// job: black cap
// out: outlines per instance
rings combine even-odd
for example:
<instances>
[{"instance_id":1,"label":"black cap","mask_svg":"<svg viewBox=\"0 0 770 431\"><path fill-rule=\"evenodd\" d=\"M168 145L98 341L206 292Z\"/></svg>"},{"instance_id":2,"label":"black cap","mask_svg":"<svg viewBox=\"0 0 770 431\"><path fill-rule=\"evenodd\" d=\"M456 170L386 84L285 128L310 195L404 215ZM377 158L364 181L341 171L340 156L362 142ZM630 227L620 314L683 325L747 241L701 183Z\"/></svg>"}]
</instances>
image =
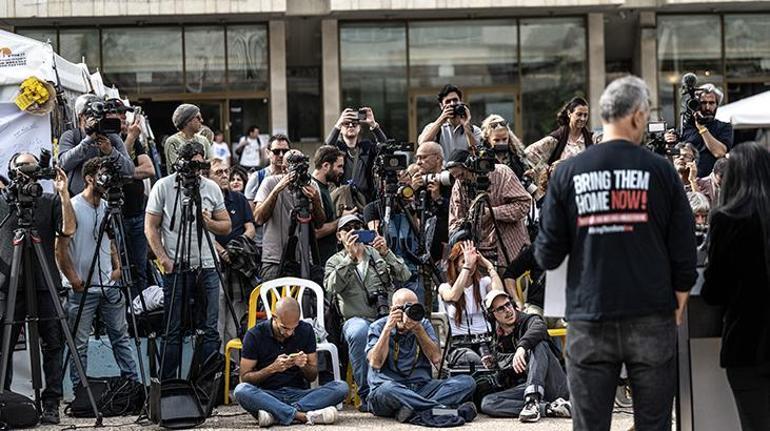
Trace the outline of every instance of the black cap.
<instances>
[{"instance_id":1,"label":"black cap","mask_svg":"<svg viewBox=\"0 0 770 431\"><path fill-rule=\"evenodd\" d=\"M457 167L457 166L467 168L467 162L470 157L470 151L463 149L457 149L453 150L446 164L446 168Z\"/></svg>"}]
</instances>

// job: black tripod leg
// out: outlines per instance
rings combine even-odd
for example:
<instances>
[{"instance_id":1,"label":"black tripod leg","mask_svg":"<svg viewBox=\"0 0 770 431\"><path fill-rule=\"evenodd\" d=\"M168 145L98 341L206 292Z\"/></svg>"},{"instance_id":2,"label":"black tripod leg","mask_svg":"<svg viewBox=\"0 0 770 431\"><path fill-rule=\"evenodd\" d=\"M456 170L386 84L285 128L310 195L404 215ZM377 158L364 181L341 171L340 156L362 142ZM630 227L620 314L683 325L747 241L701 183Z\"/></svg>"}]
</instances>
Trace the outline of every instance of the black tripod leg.
<instances>
[{"instance_id":1,"label":"black tripod leg","mask_svg":"<svg viewBox=\"0 0 770 431\"><path fill-rule=\"evenodd\" d=\"M41 375L42 368L39 355L40 349L39 320L36 295L31 262L32 256L27 249L23 255L23 260L25 279L25 291L28 321L27 327L32 381L38 411L42 411L40 403L40 394L42 386ZM32 241L25 241L25 249Z\"/></svg>"},{"instance_id":2,"label":"black tripod leg","mask_svg":"<svg viewBox=\"0 0 770 431\"><path fill-rule=\"evenodd\" d=\"M227 289L221 267L219 263L211 235L208 230L204 229L203 233L205 237L211 254L214 261L216 271L229 313L235 325L237 335L240 337L244 334L240 334L240 324L232 302L232 298Z\"/></svg>"},{"instance_id":3,"label":"black tripod leg","mask_svg":"<svg viewBox=\"0 0 770 431\"><path fill-rule=\"evenodd\" d=\"M0 393L4 392L8 369L12 365L10 361L10 345L13 325L15 314L15 307L19 282L20 270L23 258L22 254L26 236L20 237L17 235L14 241L14 250L12 258L10 282L8 292L6 307L6 312L3 325L3 335L2 356L0 356Z\"/></svg>"},{"instance_id":4,"label":"black tripod leg","mask_svg":"<svg viewBox=\"0 0 770 431\"><path fill-rule=\"evenodd\" d=\"M86 374L79 357L76 353L77 352L73 337L69 330L63 308L59 300L57 291L55 290L54 283L51 271L45 258L41 243L33 242L33 247L43 274L46 286L48 289L65 337L68 348L73 354L73 360L81 382L87 393L96 421L95 426L99 427L102 426L102 416L98 409L87 379Z\"/></svg>"}]
</instances>

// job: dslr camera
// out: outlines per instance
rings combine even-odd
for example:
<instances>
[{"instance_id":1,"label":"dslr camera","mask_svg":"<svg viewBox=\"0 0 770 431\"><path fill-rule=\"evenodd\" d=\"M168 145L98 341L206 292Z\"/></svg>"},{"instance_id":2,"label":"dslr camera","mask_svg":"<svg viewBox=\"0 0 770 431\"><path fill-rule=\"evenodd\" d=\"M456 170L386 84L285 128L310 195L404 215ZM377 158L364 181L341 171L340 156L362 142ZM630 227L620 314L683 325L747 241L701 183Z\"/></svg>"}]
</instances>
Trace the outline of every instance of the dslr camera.
<instances>
[{"instance_id":1,"label":"dslr camera","mask_svg":"<svg viewBox=\"0 0 770 431\"><path fill-rule=\"evenodd\" d=\"M466 105L461 102L454 105L453 106L453 112L452 110L453 117L464 118L466 117Z\"/></svg>"},{"instance_id":2,"label":"dslr camera","mask_svg":"<svg viewBox=\"0 0 770 431\"><path fill-rule=\"evenodd\" d=\"M97 120L96 125L86 127L86 133L89 134L97 133L102 135L113 134L117 134L121 132L121 120L118 118L107 118L108 114L118 113L120 106L114 100L100 101L96 100L91 102L86 105L86 110L84 114L87 119L93 119Z\"/></svg>"},{"instance_id":3,"label":"dslr camera","mask_svg":"<svg viewBox=\"0 0 770 431\"><path fill-rule=\"evenodd\" d=\"M664 136L667 131L667 125L665 121L650 121L647 126L647 142L644 144L646 148L655 153L664 156L674 156L678 155L679 151L673 148L673 145L669 145L665 140Z\"/></svg>"},{"instance_id":4,"label":"dslr camera","mask_svg":"<svg viewBox=\"0 0 770 431\"><path fill-rule=\"evenodd\" d=\"M397 308L402 310L410 320L420 322L426 315L426 309L422 304L418 303L407 303Z\"/></svg>"},{"instance_id":5,"label":"dslr camera","mask_svg":"<svg viewBox=\"0 0 770 431\"><path fill-rule=\"evenodd\" d=\"M452 178L450 172L445 170L438 173L434 173L426 174L422 175L423 183L427 184L434 181L438 182L440 186L450 187Z\"/></svg>"}]
</instances>

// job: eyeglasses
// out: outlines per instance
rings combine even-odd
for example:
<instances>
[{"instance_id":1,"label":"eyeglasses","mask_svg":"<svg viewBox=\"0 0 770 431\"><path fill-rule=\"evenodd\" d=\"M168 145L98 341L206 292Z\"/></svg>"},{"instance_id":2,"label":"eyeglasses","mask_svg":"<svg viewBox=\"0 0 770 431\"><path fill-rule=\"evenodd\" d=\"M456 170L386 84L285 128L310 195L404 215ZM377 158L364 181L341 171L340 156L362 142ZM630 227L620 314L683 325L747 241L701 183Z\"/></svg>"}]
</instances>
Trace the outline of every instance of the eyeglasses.
<instances>
[{"instance_id":1,"label":"eyeglasses","mask_svg":"<svg viewBox=\"0 0 770 431\"><path fill-rule=\"evenodd\" d=\"M681 152L679 156L678 154L678 158L683 160L686 162L692 162L696 159L695 158L693 155L687 154L681 154Z\"/></svg>"},{"instance_id":2,"label":"eyeglasses","mask_svg":"<svg viewBox=\"0 0 770 431\"><path fill-rule=\"evenodd\" d=\"M490 123L489 127L492 129L496 129L500 127L507 127L508 123L505 121L498 121L496 122Z\"/></svg>"},{"instance_id":3,"label":"eyeglasses","mask_svg":"<svg viewBox=\"0 0 770 431\"><path fill-rule=\"evenodd\" d=\"M509 301L500 306L493 309L492 308L493 313L501 313L507 310L513 310L514 308L513 304Z\"/></svg>"},{"instance_id":4,"label":"eyeglasses","mask_svg":"<svg viewBox=\"0 0 770 431\"><path fill-rule=\"evenodd\" d=\"M349 223L342 227L340 230L345 232L355 230L359 230L363 228L363 227L364 226L359 223Z\"/></svg>"},{"instance_id":5,"label":"eyeglasses","mask_svg":"<svg viewBox=\"0 0 770 431\"><path fill-rule=\"evenodd\" d=\"M289 149L273 149L271 150L272 154L273 154L277 156L281 156L289 151Z\"/></svg>"},{"instance_id":6,"label":"eyeglasses","mask_svg":"<svg viewBox=\"0 0 770 431\"><path fill-rule=\"evenodd\" d=\"M225 176L229 174L229 170L228 168L224 168L222 169L218 169L213 171L213 174L216 176Z\"/></svg>"},{"instance_id":7,"label":"eyeglasses","mask_svg":"<svg viewBox=\"0 0 770 431\"><path fill-rule=\"evenodd\" d=\"M193 118L196 119L201 122L203 122L203 119L201 115L200 114L195 117Z\"/></svg>"},{"instance_id":8,"label":"eyeglasses","mask_svg":"<svg viewBox=\"0 0 770 431\"><path fill-rule=\"evenodd\" d=\"M346 122L348 123L343 123L342 126L347 128L351 128L359 126L360 123L356 122Z\"/></svg>"}]
</instances>

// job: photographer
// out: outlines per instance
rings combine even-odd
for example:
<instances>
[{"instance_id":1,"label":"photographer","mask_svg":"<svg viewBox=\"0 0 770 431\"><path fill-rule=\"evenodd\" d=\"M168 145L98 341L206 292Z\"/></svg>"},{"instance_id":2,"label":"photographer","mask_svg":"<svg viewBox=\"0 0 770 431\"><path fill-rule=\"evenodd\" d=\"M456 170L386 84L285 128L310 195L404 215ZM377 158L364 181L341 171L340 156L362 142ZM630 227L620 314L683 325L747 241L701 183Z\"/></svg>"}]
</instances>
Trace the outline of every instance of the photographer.
<instances>
[{"instance_id":1,"label":"photographer","mask_svg":"<svg viewBox=\"0 0 770 431\"><path fill-rule=\"evenodd\" d=\"M308 323L300 320L300 307L297 301L290 297L284 297L276 303L273 317L248 330L244 337L240 365L240 383L235 387L234 397L245 410L258 420L259 427L268 427L275 424L288 425L295 423L311 425L335 423L338 415L336 405L342 402L348 394L348 385L342 381L332 381L313 389L309 388L310 383L316 380L318 373L317 345L313 327Z\"/></svg>"},{"instance_id":2,"label":"photographer","mask_svg":"<svg viewBox=\"0 0 770 431\"><path fill-rule=\"evenodd\" d=\"M361 243L357 233L364 228L363 221L355 215L349 214L339 218L337 238L345 248L330 258L325 264L324 287L326 291L337 303L344 321L342 331L347 344L360 399L365 408L369 389L367 378L368 368L365 351L369 326L382 313L388 313L388 296L392 293L393 281L404 282L410 278L411 273L402 260L389 250L384 239L378 235L371 244Z\"/></svg>"},{"instance_id":3,"label":"photographer","mask_svg":"<svg viewBox=\"0 0 770 431\"><path fill-rule=\"evenodd\" d=\"M225 278L225 282L237 316L247 313L248 299L251 286L242 284L249 281L238 277L238 272L231 267L231 257L228 250L228 246L234 239L244 237L252 241L255 235L255 230L251 208L245 197L240 192L230 191L229 174L230 170L227 166L225 161L216 158L211 161L209 173L209 179L217 183L223 195L225 207L229 216L231 224L231 231L225 235L216 235L214 245L218 255L223 265L223 274ZM237 337L237 328L232 327L232 320L228 318L224 292L220 293L219 304L219 332L228 340ZM234 286L238 286L240 290L240 300L237 300L234 294Z\"/></svg>"},{"instance_id":4,"label":"photographer","mask_svg":"<svg viewBox=\"0 0 770 431\"><path fill-rule=\"evenodd\" d=\"M500 289L488 293L484 300L487 312L497 327L494 354L483 357L482 361L487 368L499 370L496 379L499 385L498 391L484 396L481 403L481 412L494 417L518 417L521 422L537 422L542 416L568 418L572 416L566 377L557 357L558 353L549 336L545 323L540 316L526 314L518 311L511 297Z\"/></svg>"},{"instance_id":5,"label":"photographer","mask_svg":"<svg viewBox=\"0 0 770 431\"><path fill-rule=\"evenodd\" d=\"M296 233L289 230L297 224L292 217L292 211L296 208L299 201L295 192L303 194L310 202L311 220L317 227L326 220L318 188L312 185L306 171L302 173L297 170L307 158L299 150L290 150L283 156L283 163L287 168L287 173L279 175L272 175L264 180L260 186L255 198L254 218L256 223L263 225L262 260L260 275L263 281L268 281L279 278L285 249L289 242L289 238ZM294 255L286 254L289 259L300 261L306 256L299 256L298 250ZM301 178L300 173L307 176L307 183L297 184ZM311 238L311 243L315 240Z\"/></svg>"},{"instance_id":6,"label":"photographer","mask_svg":"<svg viewBox=\"0 0 770 431\"><path fill-rule=\"evenodd\" d=\"M194 293L196 285L205 291L206 301L205 313L196 315L195 327L204 329L202 359L219 349L220 339L217 331L219 288L219 280L215 267L215 259L204 238L197 235L199 225L216 235L227 235L231 229L231 223L219 185L206 178L200 178L200 165L204 159L204 147L195 141L181 146L178 152L180 162L177 166L185 167L185 171L172 174L159 180L152 188L146 209L145 232L151 249L161 264L163 271L164 309L164 322L170 322L168 345L162 377L167 378L172 376L180 361L178 347L182 318L182 291L186 289ZM186 255L185 251L176 249L181 230L182 214L183 183L194 178L198 183L195 192L200 194L199 204L202 221L196 215L189 225L191 232L189 244L190 256ZM188 261L188 268L199 271L176 271L177 253L181 253ZM178 293L172 305L171 297L175 284ZM167 315L173 310L172 320ZM173 217L175 224L170 224Z\"/></svg>"},{"instance_id":7,"label":"photographer","mask_svg":"<svg viewBox=\"0 0 770 431\"><path fill-rule=\"evenodd\" d=\"M390 313L370 325L366 350L370 368L368 375L370 390L368 401L369 410L377 416L394 417L400 422L426 425L439 418L431 415L436 408L456 409L453 426L473 421L477 414L475 406L469 401L475 389L475 380L467 375L454 376L444 380L432 379L432 366L438 368L442 359L441 350L432 325L426 317L425 308L417 302L416 294L408 289L400 289L394 293Z\"/></svg>"},{"instance_id":8,"label":"photographer","mask_svg":"<svg viewBox=\"0 0 770 431\"><path fill-rule=\"evenodd\" d=\"M428 245L433 261L438 262L443 258L443 247L448 241L449 202L451 195L451 185L443 182L443 158L441 146L434 142L428 141L422 143L417 149L415 156L417 171L412 177L412 184L419 197L419 192L424 189L429 193L429 198L434 210L436 218L436 225L432 243ZM429 175L430 181L424 181Z\"/></svg>"},{"instance_id":9,"label":"photographer","mask_svg":"<svg viewBox=\"0 0 770 431\"><path fill-rule=\"evenodd\" d=\"M65 288L72 288L68 292L68 323L73 333L77 353L84 370L87 370L88 359L88 342L97 313L100 315L109 339L114 358L121 372L121 376L136 381L138 377L128 332L128 324L126 318L126 299L118 287L113 286L121 276L120 260L116 246L105 233L97 245L99 227L107 212L107 203L101 198L107 190L97 185L97 178L104 168L105 158L94 158L84 163L82 175L86 183L84 191L72 198L72 205L75 216L76 226L74 234L69 238L60 238L56 244L56 255ZM70 378L75 389L81 384L73 356L70 365ZM94 255L97 259L94 272L89 285L85 285ZM75 320L82 305L83 309L79 322Z\"/></svg>"},{"instance_id":10,"label":"photographer","mask_svg":"<svg viewBox=\"0 0 770 431\"><path fill-rule=\"evenodd\" d=\"M204 123L199 107L191 104L181 104L175 110L172 116L172 121L175 127L180 132L168 137L164 143L164 150L167 174L171 174L176 170L175 165L181 149L184 144L194 142L200 144L204 149L203 161L211 159L211 145L208 139L198 134Z\"/></svg>"},{"instance_id":11,"label":"photographer","mask_svg":"<svg viewBox=\"0 0 770 431\"><path fill-rule=\"evenodd\" d=\"M513 132L503 117L499 115L493 114L485 118L481 125L482 137L487 146L492 148L499 163L507 165L514 173L519 180L523 179L525 171L527 171L529 167L524 147L519 139Z\"/></svg>"},{"instance_id":12,"label":"photographer","mask_svg":"<svg viewBox=\"0 0 770 431\"><path fill-rule=\"evenodd\" d=\"M699 156L693 145L687 142L679 142L674 146L674 150L678 153L673 158L673 162L674 166L677 171L684 186L685 192L698 191L697 179L697 164L699 160Z\"/></svg>"},{"instance_id":13,"label":"photographer","mask_svg":"<svg viewBox=\"0 0 770 431\"><path fill-rule=\"evenodd\" d=\"M337 240L335 236L338 226L338 220L330 192L330 185L335 185L343 174L344 154L336 146L322 145L316 152L314 158L314 169L312 173L312 180L319 189L326 219L325 223L315 230L319 250L320 264L324 265L329 258L337 252ZM350 211L345 210L342 215L355 213L355 209Z\"/></svg>"},{"instance_id":14,"label":"photographer","mask_svg":"<svg viewBox=\"0 0 770 431\"><path fill-rule=\"evenodd\" d=\"M724 157L733 145L733 132L731 124L720 121L715 118L716 112L723 99L723 93L712 84L704 84L696 92L700 105L700 109L692 113L691 120L684 123L681 136L677 136L676 132L670 131L665 134L665 140L670 145L680 142L690 142L700 154L697 165L697 177L702 178L710 174L717 159Z\"/></svg>"},{"instance_id":15,"label":"photographer","mask_svg":"<svg viewBox=\"0 0 770 431\"><path fill-rule=\"evenodd\" d=\"M450 367L460 367L479 366L486 346L478 342L490 334L490 329L484 316L482 301L491 290L503 290L503 283L496 271L494 264L478 253L472 241L465 241L454 244L448 258L447 275L447 282L440 285L438 289L440 308L446 311L452 335L451 342L451 351L446 359ZM479 264L485 269L488 275L482 277Z\"/></svg>"},{"instance_id":16,"label":"photographer","mask_svg":"<svg viewBox=\"0 0 770 431\"><path fill-rule=\"evenodd\" d=\"M437 95L438 104L441 112L436 121L426 125L418 138L418 146L429 141L437 142L441 146L444 159L455 150L472 148L482 142L481 130L471 122L471 113L468 107L463 101L463 93L459 88L451 84L446 84Z\"/></svg>"},{"instance_id":17,"label":"photographer","mask_svg":"<svg viewBox=\"0 0 770 431\"><path fill-rule=\"evenodd\" d=\"M134 166L123 142L118 134L119 130L109 133L101 133L99 130L110 111L111 105L90 94L84 94L77 98L75 104L75 111L78 117L79 127L67 131L60 136L58 159L61 168L67 173L69 180L70 193L74 195L83 191L85 184L82 174L82 168L85 162L95 157L106 156L113 158L119 167L121 175L125 178L132 178L135 172Z\"/></svg>"},{"instance_id":18,"label":"photographer","mask_svg":"<svg viewBox=\"0 0 770 431\"><path fill-rule=\"evenodd\" d=\"M526 219L531 203L531 198L511 170L506 165L494 164L494 170L488 173L489 185L488 195L493 214L484 208L480 226L474 227L481 232L478 248L482 255L500 267L506 267L510 262L506 262L503 250L507 250L511 259L515 258L523 247L530 243L526 227ZM470 209L473 196L468 196L467 184L475 184L479 175L469 163L471 156L467 150L455 150L446 166L456 181L453 187L450 203L449 228L450 236L460 229ZM503 240L498 242L498 235Z\"/></svg>"},{"instance_id":19,"label":"photographer","mask_svg":"<svg viewBox=\"0 0 770 431\"><path fill-rule=\"evenodd\" d=\"M56 319L56 310L51 296L46 286L42 271L36 270L31 274L25 274L23 264L19 275L20 285L15 304L14 317L10 340L10 346L16 345L22 328L21 323L27 314L26 296L23 292L23 282L26 277L34 277L37 293L37 302L42 355L45 378L45 388L41 395L42 403L41 422L45 424L59 424L59 406L63 393L63 344L60 324ZM55 254L55 242L59 238L71 236L75 231L75 216L73 211L65 172L59 167L54 183L55 194L44 193L37 199L34 214L33 227L37 230L48 266L52 270L56 269ZM6 185L0 198L0 220L7 220L0 228L0 303L0 321L5 322L14 248L15 230L19 228L17 213L13 203L15 197L8 195L14 192ZM19 153L11 158L9 164L9 177L16 183L36 182L37 179L22 172L39 165L37 157L29 153ZM8 360L8 370L5 382L0 382L6 390L10 390L13 376L12 369L12 353ZM55 289L61 292L60 278L54 276ZM4 341L0 331L0 342Z\"/></svg>"},{"instance_id":20,"label":"photographer","mask_svg":"<svg viewBox=\"0 0 770 431\"><path fill-rule=\"evenodd\" d=\"M375 120L372 108L364 107L357 110L347 108L342 112L324 144L335 146L341 150L345 155L344 171L341 183L350 182L356 186L358 190L364 194L367 200L371 201L375 197L376 185L373 175L375 161L377 157L377 144L361 137L362 124L366 125L375 137L376 142L383 143L387 141L387 137Z\"/></svg>"}]
</instances>

